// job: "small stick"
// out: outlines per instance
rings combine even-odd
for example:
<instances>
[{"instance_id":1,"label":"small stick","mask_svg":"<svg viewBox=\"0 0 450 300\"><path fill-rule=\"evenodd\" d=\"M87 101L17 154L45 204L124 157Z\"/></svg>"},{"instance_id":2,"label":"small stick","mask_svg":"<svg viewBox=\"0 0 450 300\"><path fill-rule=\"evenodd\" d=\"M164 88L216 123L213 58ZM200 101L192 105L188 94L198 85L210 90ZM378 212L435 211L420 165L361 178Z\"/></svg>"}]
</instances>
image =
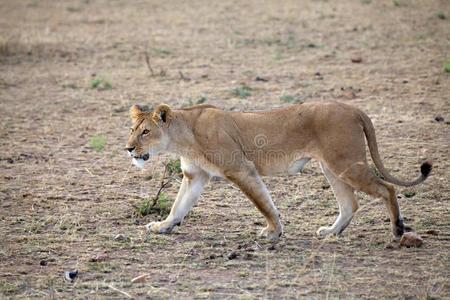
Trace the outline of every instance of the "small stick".
<instances>
[{"instance_id":1,"label":"small stick","mask_svg":"<svg viewBox=\"0 0 450 300\"><path fill-rule=\"evenodd\" d=\"M131 299L132 298L133 298L131 295L125 292L118 289L111 285L108 285L108 287L115 291L120 293L126 296Z\"/></svg>"},{"instance_id":2,"label":"small stick","mask_svg":"<svg viewBox=\"0 0 450 300\"><path fill-rule=\"evenodd\" d=\"M85 169L91 176L95 176L86 166Z\"/></svg>"},{"instance_id":3,"label":"small stick","mask_svg":"<svg viewBox=\"0 0 450 300\"><path fill-rule=\"evenodd\" d=\"M46 69L50 76L53 80L55 84L55 85L59 85L58 81L54 75L52 73L48 67L44 64L44 65L43 65L45 69Z\"/></svg>"},{"instance_id":4,"label":"small stick","mask_svg":"<svg viewBox=\"0 0 450 300\"><path fill-rule=\"evenodd\" d=\"M154 74L154 72L151 66L149 56L147 52L144 52L145 58L146 63L148 68L151 73L152 77Z\"/></svg>"},{"instance_id":5,"label":"small stick","mask_svg":"<svg viewBox=\"0 0 450 300\"><path fill-rule=\"evenodd\" d=\"M179 70L179 74L182 80L183 79L185 81L190 81L191 79L192 78L185 77L183 73L180 71Z\"/></svg>"},{"instance_id":6,"label":"small stick","mask_svg":"<svg viewBox=\"0 0 450 300\"><path fill-rule=\"evenodd\" d=\"M165 167L161 182L160 187L156 195L152 200L151 206L150 206L151 208L155 206L156 205L160 195L162 191L173 178L174 177L169 177L167 181L165 182L164 180L166 176L166 173L168 169L168 165L165 165Z\"/></svg>"},{"instance_id":7,"label":"small stick","mask_svg":"<svg viewBox=\"0 0 450 300\"><path fill-rule=\"evenodd\" d=\"M161 185L156 195L152 201L151 207L154 207L156 204L159 198L160 194L167 184L171 181L172 177L170 177L166 182L162 181L161 184Z\"/></svg>"}]
</instances>

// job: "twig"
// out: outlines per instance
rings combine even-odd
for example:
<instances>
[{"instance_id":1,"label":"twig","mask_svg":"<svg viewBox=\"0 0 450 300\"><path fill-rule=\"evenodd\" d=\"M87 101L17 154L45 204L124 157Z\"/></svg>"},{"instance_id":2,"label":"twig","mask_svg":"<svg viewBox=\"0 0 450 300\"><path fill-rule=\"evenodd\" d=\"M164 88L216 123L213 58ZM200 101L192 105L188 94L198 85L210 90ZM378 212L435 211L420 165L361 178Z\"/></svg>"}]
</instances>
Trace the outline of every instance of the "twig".
<instances>
[{"instance_id":1,"label":"twig","mask_svg":"<svg viewBox=\"0 0 450 300\"><path fill-rule=\"evenodd\" d=\"M185 81L190 81L191 79L191 78L184 76L184 74L180 71L179 70L179 74L182 80L183 79Z\"/></svg>"},{"instance_id":2,"label":"twig","mask_svg":"<svg viewBox=\"0 0 450 300\"><path fill-rule=\"evenodd\" d=\"M111 285L108 285L108 287L115 291L120 293L126 296L131 299L132 298L133 298L131 295L125 292L118 289Z\"/></svg>"},{"instance_id":3,"label":"twig","mask_svg":"<svg viewBox=\"0 0 450 300\"><path fill-rule=\"evenodd\" d=\"M16 84L12 84L5 81L4 79L0 78L0 88L4 88L5 89L9 87L13 87L17 86Z\"/></svg>"},{"instance_id":4,"label":"twig","mask_svg":"<svg viewBox=\"0 0 450 300\"><path fill-rule=\"evenodd\" d=\"M169 183L173 178L174 177L169 177L167 181L164 181L165 179L168 168L168 165L165 165L165 167L161 182L160 187L156 195L152 200L152 204L151 202L150 208L152 208L156 205L160 195L162 191Z\"/></svg>"},{"instance_id":5,"label":"twig","mask_svg":"<svg viewBox=\"0 0 450 300\"><path fill-rule=\"evenodd\" d=\"M120 192L124 182L129 172L132 165L132 163L131 163L128 168L119 185L114 196L114 198L117 198L118 193Z\"/></svg>"},{"instance_id":6,"label":"twig","mask_svg":"<svg viewBox=\"0 0 450 300\"><path fill-rule=\"evenodd\" d=\"M85 169L91 176L95 176L86 166Z\"/></svg>"},{"instance_id":7,"label":"twig","mask_svg":"<svg viewBox=\"0 0 450 300\"><path fill-rule=\"evenodd\" d=\"M7 276L23 276L23 274L15 273L17 274L13 273L0 273L0 277Z\"/></svg>"},{"instance_id":8,"label":"twig","mask_svg":"<svg viewBox=\"0 0 450 300\"><path fill-rule=\"evenodd\" d=\"M44 67L47 71L50 76L53 80L55 84L55 85L59 85L59 83L57 79L52 73L48 67L44 64L43 65Z\"/></svg>"},{"instance_id":9,"label":"twig","mask_svg":"<svg viewBox=\"0 0 450 300\"><path fill-rule=\"evenodd\" d=\"M146 63L149 70L152 76L154 75L154 72L151 66L149 56L147 52L144 52L145 58Z\"/></svg>"}]
</instances>

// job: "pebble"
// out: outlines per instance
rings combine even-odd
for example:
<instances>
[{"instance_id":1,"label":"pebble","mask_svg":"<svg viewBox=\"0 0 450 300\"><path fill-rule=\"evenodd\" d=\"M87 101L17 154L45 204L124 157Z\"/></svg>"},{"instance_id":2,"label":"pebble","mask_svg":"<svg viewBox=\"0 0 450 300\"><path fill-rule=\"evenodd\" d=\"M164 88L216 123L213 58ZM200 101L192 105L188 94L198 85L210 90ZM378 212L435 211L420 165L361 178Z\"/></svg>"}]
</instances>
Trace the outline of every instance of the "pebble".
<instances>
[{"instance_id":1,"label":"pebble","mask_svg":"<svg viewBox=\"0 0 450 300\"><path fill-rule=\"evenodd\" d=\"M91 262L100 262L105 261L107 257L104 255L97 255L90 257L88 261Z\"/></svg>"},{"instance_id":2,"label":"pebble","mask_svg":"<svg viewBox=\"0 0 450 300\"><path fill-rule=\"evenodd\" d=\"M361 63L362 61L362 57L360 56L354 56L351 58L351 62L356 63Z\"/></svg>"},{"instance_id":3,"label":"pebble","mask_svg":"<svg viewBox=\"0 0 450 300\"><path fill-rule=\"evenodd\" d=\"M435 229L431 229L424 232L427 234L430 234L436 236L438 236L440 232L440 231Z\"/></svg>"},{"instance_id":4,"label":"pebble","mask_svg":"<svg viewBox=\"0 0 450 300\"><path fill-rule=\"evenodd\" d=\"M435 121L439 122L443 122L444 120L444 118L440 115L436 115L434 119Z\"/></svg>"},{"instance_id":5,"label":"pebble","mask_svg":"<svg viewBox=\"0 0 450 300\"><path fill-rule=\"evenodd\" d=\"M257 81L267 82L268 80L268 79L258 76L254 79Z\"/></svg>"},{"instance_id":6,"label":"pebble","mask_svg":"<svg viewBox=\"0 0 450 300\"><path fill-rule=\"evenodd\" d=\"M74 270L65 271L65 277L67 281L72 282L73 282L78 273L78 270L76 269L72 269Z\"/></svg>"},{"instance_id":7,"label":"pebble","mask_svg":"<svg viewBox=\"0 0 450 300\"><path fill-rule=\"evenodd\" d=\"M351 100L357 98L356 94L352 91L347 91L349 92L345 93L344 97Z\"/></svg>"},{"instance_id":8,"label":"pebble","mask_svg":"<svg viewBox=\"0 0 450 300\"><path fill-rule=\"evenodd\" d=\"M234 252L229 253L228 255L228 259L231 260L235 259L237 257L237 253L233 251Z\"/></svg>"},{"instance_id":9,"label":"pebble","mask_svg":"<svg viewBox=\"0 0 450 300\"><path fill-rule=\"evenodd\" d=\"M400 242L400 246L404 246L408 248L411 247L420 247L423 243L423 239L417 234L413 232L405 232L401 238Z\"/></svg>"}]
</instances>

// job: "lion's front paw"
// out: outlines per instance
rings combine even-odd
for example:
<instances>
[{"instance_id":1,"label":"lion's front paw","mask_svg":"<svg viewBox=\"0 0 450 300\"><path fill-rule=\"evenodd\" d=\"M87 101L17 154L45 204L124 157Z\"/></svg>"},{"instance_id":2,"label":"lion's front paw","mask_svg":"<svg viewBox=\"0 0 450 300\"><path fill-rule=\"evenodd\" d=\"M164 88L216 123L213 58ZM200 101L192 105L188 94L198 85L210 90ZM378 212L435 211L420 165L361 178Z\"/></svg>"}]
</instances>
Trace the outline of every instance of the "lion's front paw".
<instances>
[{"instance_id":1,"label":"lion's front paw","mask_svg":"<svg viewBox=\"0 0 450 300\"><path fill-rule=\"evenodd\" d=\"M325 236L332 232L331 228L329 227L323 226L319 228L316 233L319 236Z\"/></svg>"},{"instance_id":2,"label":"lion's front paw","mask_svg":"<svg viewBox=\"0 0 450 300\"><path fill-rule=\"evenodd\" d=\"M173 227L164 222L151 222L146 225L146 229L153 232L158 233L170 233Z\"/></svg>"},{"instance_id":3,"label":"lion's front paw","mask_svg":"<svg viewBox=\"0 0 450 300\"><path fill-rule=\"evenodd\" d=\"M262 230L259 235L261 237L265 237L271 239L275 239L279 238L282 234L282 228L276 229L274 229L267 227L263 229Z\"/></svg>"}]
</instances>

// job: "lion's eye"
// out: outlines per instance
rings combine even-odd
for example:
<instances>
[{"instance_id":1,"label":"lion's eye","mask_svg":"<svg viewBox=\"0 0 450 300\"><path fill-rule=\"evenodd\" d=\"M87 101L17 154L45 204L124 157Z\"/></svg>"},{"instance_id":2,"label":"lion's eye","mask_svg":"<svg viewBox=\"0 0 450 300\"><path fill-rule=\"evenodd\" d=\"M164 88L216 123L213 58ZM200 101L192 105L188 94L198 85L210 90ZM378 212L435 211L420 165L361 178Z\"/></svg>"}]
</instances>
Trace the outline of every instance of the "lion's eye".
<instances>
[{"instance_id":1,"label":"lion's eye","mask_svg":"<svg viewBox=\"0 0 450 300\"><path fill-rule=\"evenodd\" d=\"M149 133L150 131L148 129L144 129L142 133L142 135L145 135Z\"/></svg>"}]
</instances>

